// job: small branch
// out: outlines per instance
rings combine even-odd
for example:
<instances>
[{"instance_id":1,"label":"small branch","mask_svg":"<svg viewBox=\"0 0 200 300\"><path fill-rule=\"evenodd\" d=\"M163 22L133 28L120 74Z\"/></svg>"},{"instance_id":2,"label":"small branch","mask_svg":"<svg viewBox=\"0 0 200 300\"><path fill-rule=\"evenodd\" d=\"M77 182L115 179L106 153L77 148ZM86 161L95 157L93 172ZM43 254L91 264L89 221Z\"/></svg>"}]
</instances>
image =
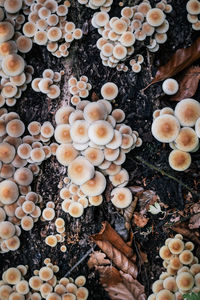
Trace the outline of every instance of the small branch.
<instances>
[{"instance_id":1,"label":"small branch","mask_svg":"<svg viewBox=\"0 0 200 300\"><path fill-rule=\"evenodd\" d=\"M177 224L184 222L188 220L192 217L199 214L199 212L192 214L186 217L184 217L178 221L175 222L171 222L163 225L162 226L166 228L175 226Z\"/></svg>"},{"instance_id":2,"label":"small branch","mask_svg":"<svg viewBox=\"0 0 200 300\"><path fill-rule=\"evenodd\" d=\"M95 244L94 247L89 249L81 259L64 275L64 277L68 277L72 272L73 270L79 266L79 264L80 264L87 258L89 254L93 252L93 251L96 246Z\"/></svg>"},{"instance_id":3,"label":"small branch","mask_svg":"<svg viewBox=\"0 0 200 300\"><path fill-rule=\"evenodd\" d=\"M200 196L200 194L196 191L192 189L181 181L179 180L175 177L169 174L155 166L150 163L145 161L144 159L139 156L136 156L135 158L142 163L151 169L152 169L158 172L164 176L165 176L175 181L181 185L183 187L188 190L193 194L198 195L196 196Z\"/></svg>"}]
</instances>

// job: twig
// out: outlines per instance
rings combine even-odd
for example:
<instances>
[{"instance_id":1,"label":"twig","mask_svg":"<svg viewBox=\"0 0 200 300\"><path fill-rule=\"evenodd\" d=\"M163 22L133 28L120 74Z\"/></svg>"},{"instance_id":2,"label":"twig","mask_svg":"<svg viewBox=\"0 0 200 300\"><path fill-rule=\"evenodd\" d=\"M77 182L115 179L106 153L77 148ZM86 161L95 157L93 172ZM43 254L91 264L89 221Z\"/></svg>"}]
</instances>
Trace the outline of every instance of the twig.
<instances>
[{"instance_id":1,"label":"twig","mask_svg":"<svg viewBox=\"0 0 200 300\"><path fill-rule=\"evenodd\" d=\"M92 251L93 253L94 248L95 250L96 245L94 245L92 249L91 247L80 260L64 275L64 277L68 277L75 268L79 266L79 264L81 264L87 257Z\"/></svg>"},{"instance_id":2,"label":"twig","mask_svg":"<svg viewBox=\"0 0 200 300\"><path fill-rule=\"evenodd\" d=\"M150 163L145 161L144 159L139 156L137 156L134 158L147 166L152 169L155 170L164 176L166 176L171 179L175 181L185 188L185 189L189 190L192 194L194 194L198 196L200 196L200 194L196 191L192 189L185 184L181 181L179 180L175 177L169 174L155 166Z\"/></svg>"},{"instance_id":3,"label":"twig","mask_svg":"<svg viewBox=\"0 0 200 300\"><path fill-rule=\"evenodd\" d=\"M171 222L163 225L161 226L167 228L170 227L177 225L176 224L184 222L188 220L192 217L200 213L198 212L193 214L192 214L186 217L184 217L178 221L174 222Z\"/></svg>"}]
</instances>

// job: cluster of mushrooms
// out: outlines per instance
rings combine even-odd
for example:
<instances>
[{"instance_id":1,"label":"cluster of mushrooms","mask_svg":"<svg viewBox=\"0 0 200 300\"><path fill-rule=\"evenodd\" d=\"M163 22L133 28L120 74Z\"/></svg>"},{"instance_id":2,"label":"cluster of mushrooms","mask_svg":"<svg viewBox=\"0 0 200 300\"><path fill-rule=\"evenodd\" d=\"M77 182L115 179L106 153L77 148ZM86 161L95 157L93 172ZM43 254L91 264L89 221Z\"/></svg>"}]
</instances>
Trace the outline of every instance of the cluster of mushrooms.
<instances>
[{"instance_id":1,"label":"cluster of mushrooms","mask_svg":"<svg viewBox=\"0 0 200 300\"><path fill-rule=\"evenodd\" d=\"M187 19L192 25L192 29L196 31L199 31L200 29L200 22L199 18L200 12L200 1L198 0L189 0L186 5L187 13Z\"/></svg>"},{"instance_id":2,"label":"cluster of mushrooms","mask_svg":"<svg viewBox=\"0 0 200 300\"><path fill-rule=\"evenodd\" d=\"M92 89L92 85L88 82L88 77L84 75L82 75L79 79L79 81L76 77L72 76L69 80L68 82L69 86L69 90L72 96L70 100L70 101L73 106L77 106L81 100L82 99L86 99L89 95L90 90Z\"/></svg>"},{"instance_id":3,"label":"cluster of mushrooms","mask_svg":"<svg viewBox=\"0 0 200 300\"><path fill-rule=\"evenodd\" d=\"M54 72L53 70L49 69L45 69L43 72L42 76L44 77L40 78L35 78L32 82L31 84L34 91L39 92L41 92L45 94L51 99L55 99L59 97L60 95L60 88L57 84L61 81L61 76L64 75L64 71L58 72Z\"/></svg>"},{"instance_id":4,"label":"cluster of mushrooms","mask_svg":"<svg viewBox=\"0 0 200 300\"><path fill-rule=\"evenodd\" d=\"M178 234L173 238L169 238L165 241L165 245L160 248L159 254L163 261L163 265L167 272L162 272L158 280L153 283L152 288L153 293L148 298L148 300L181 300L185 299L183 295L192 292L196 293L200 292L200 265L198 262L198 258L194 256L192 252L194 248L194 244L190 241L184 243L182 234Z\"/></svg>"},{"instance_id":5,"label":"cluster of mushrooms","mask_svg":"<svg viewBox=\"0 0 200 300\"><path fill-rule=\"evenodd\" d=\"M23 26L23 31L24 35L30 39L35 43L39 45L45 45L48 51L58 58L62 57L66 57L70 54L68 50L73 40L79 40L82 36L82 30L76 27L74 23L67 21L68 7L70 7L70 1L66 0L63 4L58 4L62 1L48 0L29 0L24 2L26 2L28 6L28 21Z\"/></svg>"},{"instance_id":6,"label":"cluster of mushrooms","mask_svg":"<svg viewBox=\"0 0 200 300\"><path fill-rule=\"evenodd\" d=\"M124 112L120 109L116 109L112 110L112 106L111 102L118 96L118 87L112 82L108 82L102 86L101 91L102 98L96 102L91 102L80 98L81 89L76 97L79 99L75 104L75 108L71 106L63 106L56 112L55 116L56 126L54 136L56 141L59 145L56 151L56 158L60 164L67 167L68 178L66 176L64 185L60 191L60 196L63 200L62 205L62 209L73 217L80 217L87 206L92 205L96 206L101 204L103 199L102 195L106 187L106 180L105 176L109 176L109 179L115 188L112 191L112 203L119 208L124 208L130 205L132 198L132 194L126 186L129 180L128 172L120 166L125 162L126 157L126 153L130 152L133 148L141 146L142 142L138 135L138 132L134 131L128 126L123 123L125 116ZM70 92L78 92L80 87L86 90L87 82L72 77L69 81Z\"/></svg>"},{"instance_id":7,"label":"cluster of mushrooms","mask_svg":"<svg viewBox=\"0 0 200 300\"><path fill-rule=\"evenodd\" d=\"M111 8L111 6L113 2L113 0L79 0L77 1L81 4L87 5L85 6L88 7L94 10L101 9L99 10L104 11L109 12Z\"/></svg>"},{"instance_id":8,"label":"cluster of mushrooms","mask_svg":"<svg viewBox=\"0 0 200 300\"><path fill-rule=\"evenodd\" d=\"M119 69L124 68L124 64L122 62L124 61L133 54L135 50L134 46L136 42L141 42L145 43L150 52L155 52L159 50L159 45L165 43L167 39L167 32L169 28L169 24L166 18L166 13L170 13L172 10L172 6L168 4L163 0L156 4L156 8L152 8L149 0L145 0L139 4L132 7L124 7L121 11L121 18L115 17L110 18L109 13L102 11L94 14L92 20L92 25L97 28L99 33L102 37L98 39L96 44L98 49L100 50L100 55L103 65ZM132 66L132 69L137 71L140 67L136 61Z\"/></svg>"},{"instance_id":9,"label":"cluster of mushrooms","mask_svg":"<svg viewBox=\"0 0 200 300\"><path fill-rule=\"evenodd\" d=\"M153 114L154 120L152 124L152 133L155 138L159 141L163 143L168 143L173 150L171 152L169 156L169 164L171 168L177 171L183 171L189 168L191 164L191 156L189 152L194 152L198 151L199 147L200 129L200 103L192 98L188 98L180 101L176 106L174 110L170 107L166 107L160 110L156 110Z\"/></svg>"},{"instance_id":10,"label":"cluster of mushrooms","mask_svg":"<svg viewBox=\"0 0 200 300\"><path fill-rule=\"evenodd\" d=\"M41 214L40 204L42 201L42 197L38 194L32 191L31 185L35 176L39 174L40 168L40 164L51 156L52 152L50 145L46 144L50 139L54 132L54 129L50 122L44 122L42 125L36 121L29 123L28 128L29 135L25 135L25 126L17 113L5 111L0 118L0 162L1 160L0 170L0 251L3 252L13 251L19 248L20 244L19 237L21 233L21 229L28 231L32 229L35 221L36 223Z\"/></svg>"},{"instance_id":11,"label":"cluster of mushrooms","mask_svg":"<svg viewBox=\"0 0 200 300\"><path fill-rule=\"evenodd\" d=\"M0 300L23 300L27 299L34 300L39 300L43 299L52 300L86 300L88 297L88 290L84 286L86 282L86 278L82 275L78 276L75 280L72 278L63 277L59 279L56 275L57 272L59 272L59 267L52 264L50 259L46 258L44 261L45 266L42 267L38 270L33 271L33 276L29 277L28 273L28 266L22 265L18 265L16 268L12 267L4 271L0 284Z\"/></svg>"}]
</instances>

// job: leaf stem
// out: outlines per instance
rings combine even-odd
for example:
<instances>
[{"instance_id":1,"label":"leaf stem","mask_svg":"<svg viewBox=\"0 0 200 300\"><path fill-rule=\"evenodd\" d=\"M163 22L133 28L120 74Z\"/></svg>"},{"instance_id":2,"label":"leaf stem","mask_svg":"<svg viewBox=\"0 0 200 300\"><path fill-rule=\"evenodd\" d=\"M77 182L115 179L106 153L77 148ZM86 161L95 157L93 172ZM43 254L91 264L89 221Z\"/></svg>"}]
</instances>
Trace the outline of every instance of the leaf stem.
<instances>
[{"instance_id":1,"label":"leaf stem","mask_svg":"<svg viewBox=\"0 0 200 300\"><path fill-rule=\"evenodd\" d=\"M165 176L175 181L183 187L189 191L193 194L198 195L196 196L200 196L200 194L196 191L192 189L188 186L182 182L182 181L171 175L165 172L164 170L160 169L157 167L146 161L142 158L139 156L135 156L136 160L137 160L145 165L151 169L152 169L158 172L164 176Z\"/></svg>"}]
</instances>

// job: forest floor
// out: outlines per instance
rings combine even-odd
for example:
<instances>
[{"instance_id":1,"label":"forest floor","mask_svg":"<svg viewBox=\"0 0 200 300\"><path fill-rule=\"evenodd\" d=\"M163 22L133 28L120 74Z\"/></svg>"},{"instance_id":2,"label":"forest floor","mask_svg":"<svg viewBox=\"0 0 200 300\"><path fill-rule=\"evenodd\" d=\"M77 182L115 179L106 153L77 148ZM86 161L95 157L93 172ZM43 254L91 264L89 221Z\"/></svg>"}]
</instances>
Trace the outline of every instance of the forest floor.
<instances>
[{"instance_id":1,"label":"forest floor","mask_svg":"<svg viewBox=\"0 0 200 300\"><path fill-rule=\"evenodd\" d=\"M35 93L30 86L24 93L21 100L17 102L16 110L26 125L31 121L35 120L43 122L48 120L54 122L55 111L65 102L69 101L70 96L67 85L67 81L72 74L78 77L83 74L87 76L94 92L100 99L100 88L106 81L112 81L119 86L119 94L114 105L124 111L126 115L126 124L138 132L143 141L142 146L133 150L128 154L124 167L129 172L130 180L128 186L141 187L145 191L154 191L164 205L163 208L164 214L153 215L147 212L148 223L143 227L136 226L133 222L132 229L133 234L132 245L135 252L140 244L143 252L147 254L148 262L141 264L139 260L135 261L139 268L138 280L143 284L147 295L151 294L151 285L163 270L162 261L158 253L166 238L171 237L176 233L172 230L173 222L184 220L186 225L190 217L190 206L199 201L200 187L200 152L192 153L192 166L186 171L180 173L172 170L168 164L169 146L161 144L154 139L151 133L152 114L155 109L162 108L166 106L175 107L176 103L169 101L167 97L163 97L160 83L154 85L143 91L155 74L157 67L167 62L176 49L190 46L199 34L192 30L191 24L187 20L185 6L187 1L183 0L172 1L173 10L168 17L170 25L167 41L156 54L149 54L144 46L139 51L145 58L141 73L136 74L131 71L126 72L118 72L102 65L98 50L95 45L99 35L96 29L92 27L91 22L93 11L80 4L76 0L72 0L72 6L69 11L69 17L78 27L83 28L85 33L82 39L73 43L70 49L70 56L65 59L58 59L54 57L43 47L34 46L26 59L29 64L33 65L35 70L34 77L40 77L44 68L50 68L56 71L65 70L65 74L62 79L61 97L55 100L48 99L42 94ZM70 217L61 210L61 202L58 185L67 173L66 168L60 166L54 156L42 164L41 172L34 182L34 187L43 197L42 205L51 200L56 203L57 213L65 219L67 237L66 241L67 253L62 253L57 247L51 248L44 244L45 236L54 231L53 223L38 221L30 232L22 232L21 239L21 247L16 251L1 255L0 262L0 272L10 266L20 264L28 264L33 270L40 267L45 257L50 257L52 261L60 266L60 274L65 275L78 262L84 257L88 250L93 249L95 244L91 242L89 236L100 231L102 221L108 221L124 240L128 241L130 237L125 226L124 218L106 198L101 206L87 208L83 216L77 220ZM88 255L69 275L73 277L80 273L87 277L87 287L90 293L89 300L103 300L110 299L99 282L98 274L87 266ZM111 11L111 16L120 16L120 9L118 1L114 1ZM200 102L200 88L193 97ZM125 5L133 5L138 1L123 1ZM142 203L138 202L135 212L140 212ZM196 244L195 252L200 254L200 246ZM151 1L153 7L157 1ZM199 234L194 231L192 235ZM182 211L188 207L187 211Z\"/></svg>"}]
</instances>

